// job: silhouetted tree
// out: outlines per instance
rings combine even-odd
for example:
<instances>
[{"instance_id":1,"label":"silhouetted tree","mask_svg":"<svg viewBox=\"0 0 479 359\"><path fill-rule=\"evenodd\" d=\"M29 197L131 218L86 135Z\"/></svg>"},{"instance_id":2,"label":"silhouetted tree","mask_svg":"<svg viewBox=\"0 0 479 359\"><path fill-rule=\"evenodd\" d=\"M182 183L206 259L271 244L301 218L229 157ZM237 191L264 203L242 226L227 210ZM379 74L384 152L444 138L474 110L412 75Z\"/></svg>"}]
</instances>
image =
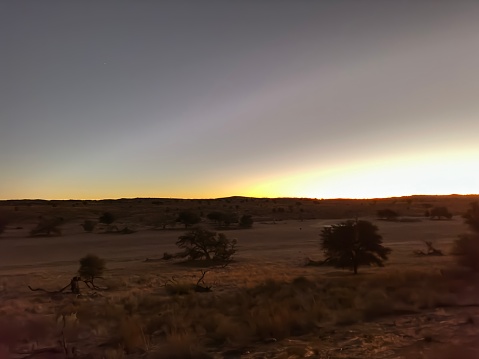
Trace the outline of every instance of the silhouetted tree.
<instances>
[{"instance_id":1,"label":"silhouetted tree","mask_svg":"<svg viewBox=\"0 0 479 359\"><path fill-rule=\"evenodd\" d=\"M436 207L432 208L429 212L430 216L432 219L436 218L439 220L443 217L447 219L451 219L452 217L452 215L447 208L447 207L442 206L444 207Z\"/></svg>"},{"instance_id":2,"label":"silhouetted tree","mask_svg":"<svg viewBox=\"0 0 479 359\"><path fill-rule=\"evenodd\" d=\"M238 217L236 213L230 212L213 211L207 215L207 219L208 218L213 221L218 225L222 225L226 227L228 227L233 223L238 222Z\"/></svg>"},{"instance_id":3,"label":"silhouetted tree","mask_svg":"<svg viewBox=\"0 0 479 359\"><path fill-rule=\"evenodd\" d=\"M392 250L382 245L382 238L377 232L377 227L368 221L355 221L349 220L349 221L323 228L321 235L321 247L326 257L325 262L339 268L349 268L356 274L360 265L371 265L384 266L383 262L388 259L388 255Z\"/></svg>"},{"instance_id":4,"label":"silhouetted tree","mask_svg":"<svg viewBox=\"0 0 479 359\"><path fill-rule=\"evenodd\" d=\"M471 203L470 207L464 215L465 222L471 230L471 233L463 234L459 236L459 237L454 243L452 254L457 255L459 264L463 265L475 271L479 271L479 205L477 202Z\"/></svg>"},{"instance_id":5,"label":"silhouetted tree","mask_svg":"<svg viewBox=\"0 0 479 359\"><path fill-rule=\"evenodd\" d=\"M196 228L179 237L179 240L175 243L184 250L179 254L175 255L175 257L186 257L191 260L197 260L202 259L211 260L228 261L236 251L236 245L237 241L228 239L223 233L218 233L201 228Z\"/></svg>"},{"instance_id":6,"label":"silhouetted tree","mask_svg":"<svg viewBox=\"0 0 479 359\"><path fill-rule=\"evenodd\" d=\"M97 223L95 221L89 220L84 220L84 223L80 225L83 227L83 228L85 232L92 232L94 229Z\"/></svg>"},{"instance_id":7,"label":"silhouetted tree","mask_svg":"<svg viewBox=\"0 0 479 359\"><path fill-rule=\"evenodd\" d=\"M190 211L184 211L180 212L176 220L176 222L180 222L180 223L184 224L185 228L188 228L188 226L193 225L199 223L201 219L198 214L195 213Z\"/></svg>"},{"instance_id":8,"label":"silhouetted tree","mask_svg":"<svg viewBox=\"0 0 479 359\"><path fill-rule=\"evenodd\" d=\"M1 217L0 218L0 234L2 234L5 230L8 223L8 222L5 218Z\"/></svg>"},{"instance_id":9,"label":"silhouetted tree","mask_svg":"<svg viewBox=\"0 0 479 359\"><path fill-rule=\"evenodd\" d=\"M40 221L35 228L30 231L30 236L44 236L57 235L57 236L61 235L61 231L58 227L64 222L64 219L60 217L52 218L48 218L40 217Z\"/></svg>"},{"instance_id":10,"label":"silhouetted tree","mask_svg":"<svg viewBox=\"0 0 479 359\"><path fill-rule=\"evenodd\" d=\"M93 254L89 254L84 257L80 259L80 267L78 271L79 275L84 279L85 283L90 283L95 288L94 279L101 277L105 269L105 260Z\"/></svg>"},{"instance_id":11,"label":"silhouetted tree","mask_svg":"<svg viewBox=\"0 0 479 359\"><path fill-rule=\"evenodd\" d=\"M221 223L223 216L223 212L218 211L214 211L207 214L207 218L214 222L218 225Z\"/></svg>"},{"instance_id":12,"label":"silhouetted tree","mask_svg":"<svg viewBox=\"0 0 479 359\"><path fill-rule=\"evenodd\" d=\"M155 227L160 227L165 230L167 226L172 226L173 228L176 224L176 221L177 217L172 213L166 212L165 210L165 213L161 214L157 217L155 219L154 223Z\"/></svg>"},{"instance_id":13,"label":"silhouetted tree","mask_svg":"<svg viewBox=\"0 0 479 359\"><path fill-rule=\"evenodd\" d=\"M240 220L239 225L241 228L250 228L252 227L254 222L252 216L247 214L241 216Z\"/></svg>"},{"instance_id":14,"label":"silhouetted tree","mask_svg":"<svg viewBox=\"0 0 479 359\"><path fill-rule=\"evenodd\" d=\"M479 233L479 202L475 202L470 204L470 208L468 209L464 215L465 223L474 231Z\"/></svg>"},{"instance_id":15,"label":"silhouetted tree","mask_svg":"<svg viewBox=\"0 0 479 359\"><path fill-rule=\"evenodd\" d=\"M108 212L104 212L99 218L99 222L104 224L109 225L113 223L116 219L114 215L112 213Z\"/></svg>"},{"instance_id":16,"label":"silhouetted tree","mask_svg":"<svg viewBox=\"0 0 479 359\"><path fill-rule=\"evenodd\" d=\"M378 218L386 220L396 220L399 215L398 213L390 209L380 209L382 210L378 210L377 213Z\"/></svg>"}]
</instances>

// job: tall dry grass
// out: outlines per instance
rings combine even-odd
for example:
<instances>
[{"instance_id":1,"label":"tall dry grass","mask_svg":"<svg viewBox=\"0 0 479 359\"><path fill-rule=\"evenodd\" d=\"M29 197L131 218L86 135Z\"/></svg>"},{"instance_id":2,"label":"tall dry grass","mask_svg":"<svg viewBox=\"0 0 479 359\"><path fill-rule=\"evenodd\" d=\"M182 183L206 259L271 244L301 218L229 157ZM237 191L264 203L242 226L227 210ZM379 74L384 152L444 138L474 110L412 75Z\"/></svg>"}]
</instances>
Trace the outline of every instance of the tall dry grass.
<instances>
[{"instance_id":1,"label":"tall dry grass","mask_svg":"<svg viewBox=\"0 0 479 359\"><path fill-rule=\"evenodd\" d=\"M382 273L331 278L299 276L289 281L266 279L259 284L211 293L196 293L192 291L173 291L158 286L153 290L147 285L142 290L125 288L94 299L86 297L66 297L55 304L56 312L50 314L51 318L58 318L63 316L75 318L75 327L69 325L67 340L71 342L87 337L92 341L99 343L105 357L114 358L130 353L153 353L155 358L206 358L209 347L238 346L247 346L259 340L281 339L314 332L320 328L369 321L385 316L401 313L414 313L426 308L453 305L459 302L465 281L457 272L387 271ZM28 320L17 321L11 326L12 318L0 317L0 345L12 350L26 341L42 340L58 335L58 325L51 321L45 321L45 313L28 313Z\"/></svg>"}]
</instances>

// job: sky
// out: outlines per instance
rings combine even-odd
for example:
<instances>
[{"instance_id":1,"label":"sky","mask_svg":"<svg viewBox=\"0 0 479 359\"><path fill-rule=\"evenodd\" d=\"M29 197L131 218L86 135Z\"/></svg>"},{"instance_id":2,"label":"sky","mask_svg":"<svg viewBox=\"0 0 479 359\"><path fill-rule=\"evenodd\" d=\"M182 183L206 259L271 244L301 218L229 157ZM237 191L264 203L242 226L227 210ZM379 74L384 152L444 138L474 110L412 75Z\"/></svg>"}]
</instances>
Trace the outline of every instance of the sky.
<instances>
[{"instance_id":1,"label":"sky","mask_svg":"<svg viewBox=\"0 0 479 359\"><path fill-rule=\"evenodd\" d=\"M238 195L260 197L370 198L423 194L479 194L479 2L468 1L246 0L239 1L211 0L1 1L0 7L0 199L85 199L149 197L213 198Z\"/></svg>"}]
</instances>

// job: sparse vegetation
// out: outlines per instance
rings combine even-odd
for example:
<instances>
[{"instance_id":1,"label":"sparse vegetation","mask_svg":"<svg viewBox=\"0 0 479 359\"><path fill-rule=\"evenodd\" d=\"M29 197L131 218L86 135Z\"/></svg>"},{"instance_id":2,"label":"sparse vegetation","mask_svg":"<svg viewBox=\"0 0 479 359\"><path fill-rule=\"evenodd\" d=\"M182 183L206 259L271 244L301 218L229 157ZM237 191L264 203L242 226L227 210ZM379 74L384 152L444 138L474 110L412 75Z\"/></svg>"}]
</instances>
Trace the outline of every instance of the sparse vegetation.
<instances>
[{"instance_id":1,"label":"sparse vegetation","mask_svg":"<svg viewBox=\"0 0 479 359\"><path fill-rule=\"evenodd\" d=\"M469 343L477 332L477 274L470 270L479 257L466 246L457 258L467 267L449 267L457 257L433 255L418 258L411 254L415 248L427 255L432 250L449 250L453 236L461 231L461 221L427 221L408 223L370 220L381 229L372 232L395 250L387 269L358 269L365 275L351 276L324 265L313 268L298 265L300 260L314 251L318 240L318 227L333 224L330 228L343 224L337 218L364 210L368 218L375 218L378 208L391 208L408 216L404 219L419 218L424 210L423 202L445 205L455 213L466 213L464 217L473 237L477 232L466 220L476 217L473 211L465 211L471 198L448 198L422 198L411 201L404 199L376 199L374 207L369 200L246 199L242 198L199 200L162 199L153 205L151 200L90 201L86 204L40 201L8 203L8 214L13 216L8 229L2 236L3 266L9 271L0 280L0 357L48 356L107 358L223 358L268 356L281 358L322 357L381 358L397 356L409 357L403 350L434 354L452 337L456 343ZM241 245L238 257L234 254L225 262L217 258L214 250L196 261L161 261L161 253L172 250L176 239L184 230L152 231L162 226L155 221L165 212L174 220L181 211L209 213L224 205L222 212L235 211L251 214L255 221L254 229L240 231L242 219L225 234L234 233ZM90 250L92 243L112 258L107 280L97 283L104 270L94 276L95 284L101 286L92 289L89 275L81 276L90 284L90 289L80 280L69 279L77 268L71 266L79 248ZM84 218L97 218L102 212L110 212L122 219L120 228L127 224L139 232L133 238L81 235ZM63 238L25 239L40 214L47 218L62 217ZM33 263L14 263L7 258L14 252L9 247L17 238L19 246L38 251ZM204 230L209 230L225 224L204 221ZM299 223L302 208L305 218L310 215L321 219ZM334 260L324 257L318 263L334 264ZM25 290L25 283L36 284L32 292ZM159 257L143 261L151 253L160 253ZM415 244L423 242L432 244L424 249ZM286 208L271 215L271 208ZM65 290L50 290L69 284ZM464 262L468 255L471 265ZM177 258L167 253L165 258ZM351 265L340 268L354 269Z\"/></svg>"}]
</instances>

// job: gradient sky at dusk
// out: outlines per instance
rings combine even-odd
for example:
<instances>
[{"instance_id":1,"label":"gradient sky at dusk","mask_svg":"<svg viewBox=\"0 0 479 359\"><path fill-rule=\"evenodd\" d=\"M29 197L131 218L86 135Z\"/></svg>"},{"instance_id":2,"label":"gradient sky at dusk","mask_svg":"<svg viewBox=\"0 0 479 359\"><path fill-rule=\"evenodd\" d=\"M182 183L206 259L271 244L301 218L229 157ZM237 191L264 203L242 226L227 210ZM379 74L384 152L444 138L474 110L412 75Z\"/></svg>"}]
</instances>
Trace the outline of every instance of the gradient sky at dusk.
<instances>
[{"instance_id":1,"label":"gradient sky at dusk","mask_svg":"<svg viewBox=\"0 0 479 359\"><path fill-rule=\"evenodd\" d=\"M263 0L219 1L54 1L4 1L0 5L0 198L91 199L129 197L167 197L206 198L236 195L267 197L383 197L416 194L479 193L479 2L469 1L267 1Z\"/></svg>"}]
</instances>

